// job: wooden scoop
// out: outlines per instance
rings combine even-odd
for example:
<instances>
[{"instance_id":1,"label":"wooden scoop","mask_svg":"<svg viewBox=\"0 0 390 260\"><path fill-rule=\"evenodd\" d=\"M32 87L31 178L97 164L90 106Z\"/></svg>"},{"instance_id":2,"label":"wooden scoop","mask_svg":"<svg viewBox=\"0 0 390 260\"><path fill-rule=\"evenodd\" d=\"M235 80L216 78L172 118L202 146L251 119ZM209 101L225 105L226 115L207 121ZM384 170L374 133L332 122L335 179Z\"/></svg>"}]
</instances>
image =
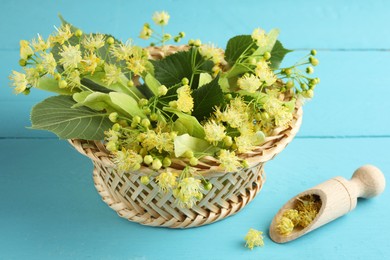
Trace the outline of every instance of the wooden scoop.
<instances>
[{"instance_id":1,"label":"wooden scoop","mask_svg":"<svg viewBox=\"0 0 390 260\"><path fill-rule=\"evenodd\" d=\"M278 212L271 223L269 233L272 240L278 243L284 243L298 238L347 213L355 208L357 203L357 198L371 198L382 193L385 187L385 178L382 172L377 168L371 165L366 165L357 169L349 181L342 177L336 177L299 194L288 201ZM288 235L282 235L276 230L277 223L285 210L294 209L298 199L308 195L312 195L320 199L321 207L315 218L307 227L303 228L295 227L293 231Z\"/></svg>"}]
</instances>

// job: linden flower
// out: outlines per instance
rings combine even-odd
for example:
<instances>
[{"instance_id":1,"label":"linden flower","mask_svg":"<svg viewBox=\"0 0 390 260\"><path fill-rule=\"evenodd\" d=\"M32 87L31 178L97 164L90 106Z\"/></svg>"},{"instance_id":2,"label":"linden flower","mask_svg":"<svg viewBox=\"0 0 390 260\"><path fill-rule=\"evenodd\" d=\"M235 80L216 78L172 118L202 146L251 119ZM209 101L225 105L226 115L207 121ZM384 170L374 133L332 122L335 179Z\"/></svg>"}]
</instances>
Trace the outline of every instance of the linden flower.
<instances>
[{"instance_id":1,"label":"linden flower","mask_svg":"<svg viewBox=\"0 0 390 260\"><path fill-rule=\"evenodd\" d=\"M268 96L268 97L263 105L263 107L267 113L271 114L269 115L274 115L278 113L278 111L282 110L282 102L277 98L272 96Z\"/></svg>"},{"instance_id":2,"label":"linden flower","mask_svg":"<svg viewBox=\"0 0 390 260\"><path fill-rule=\"evenodd\" d=\"M222 121L226 122L233 128L237 128L241 126L247 122L248 120L248 108L244 101L240 98L238 97L230 101L230 103L222 114Z\"/></svg>"},{"instance_id":3,"label":"linden flower","mask_svg":"<svg viewBox=\"0 0 390 260\"><path fill-rule=\"evenodd\" d=\"M33 85L31 86L36 86L38 83L39 77L40 79L40 74L38 69L33 67L29 68L25 68L26 76L26 78L29 84Z\"/></svg>"},{"instance_id":4,"label":"linden flower","mask_svg":"<svg viewBox=\"0 0 390 260\"><path fill-rule=\"evenodd\" d=\"M277 230L279 234L286 236L290 234L293 230L294 229L294 225L291 219L286 217L282 217L278 222L278 223L276 227L276 231Z\"/></svg>"},{"instance_id":5,"label":"linden flower","mask_svg":"<svg viewBox=\"0 0 390 260\"><path fill-rule=\"evenodd\" d=\"M21 59L27 60L28 58L34 54L34 52L30 46L29 42L25 40L21 40L20 43L20 55Z\"/></svg>"},{"instance_id":6,"label":"linden flower","mask_svg":"<svg viewBox=\"0 0 390 260\"><path fill-rule=\"evenodd\" d=\"M162 172L159 176L156 177L157 184L158 184L161 191L161 192L166 193L172 189L177 185L177 178L178 174L177 173L173 173L170 171L164 171L166 172Z\"/></svg>"},{"instance_id":7,"label":"linden flower","mask_svg":"<svg viewBox=\"0 0 390 260\"><path fill-rule=\"evenodd\" d=\"M106 63L104 64L105 78L102 80L109 86L116 83L120 80L121 74L122 76L121 68L120 68L113 64L108 64Z\"/></svg>"},{"instance_id":8,"label":"linden flower","mask_svg":"<svg viewBox=\"0 0 390 260\"><path fill-rule=\"evenodd\" d=\"M177 104L177 108L181 111L187 113L191 112L193 110L194 104L193 98L192 98L191 94L191 90L189 85L184 85L177 90L178 95Z\"/></svg>"},{"instance_id":9,"label":"linden flower","mask_svg":"<svg viewBox=\"0 0 390 260\"><path fill-rule=\"evenodd\" d=\"M111 45L110 52L113 56L117 58L117 60L124 60L130 57L133 53L133 46L131 45L131 41L128 41L124 44L122 43L114 45Z\"/></svg>"},{"instance_id":10,"label":"linden flower","mask_svg":"<svg viewBox=\"0 0 390 260\"><path fill-rule=\"evenodd\" d=\"M236 156L234 151L231 152L227 150L223 149L221 149L219 155L219 160L221 167L225 168L225 172L236 172L241 165L239 161L239 158Z\"/></svg>"},{"instance_id":11,"label":"linden flower","mask_svg":"<svg viewBox=\"0 0 390 260\"><path fill-rule=\"evenodd\" d=\"M69 46L64 45L63 48L62 52L58 53L63 57L60 59L60 63L67 69L77 68L79 63L81 62L82 58L80 49L80 45L73 46L69 45Z\"/></svg>"},{"instance_id":12,"label":"linden flower","mask_svg":"<svg viewBox=\"0 0 390 260\"><path fill-rule=\"evenodd\" d=\"M283 106L282 105L281 109L277 110L275 114L274 113L275 119L275 124L276 126L287 127L290 122L292 121L293 117L292 113L289 110L289 109Z\"/></svg>"},{"instance_id":13,"label":"linden flower","mask_svg":"<svg viewBox=\"0 0 390 260\"><path fill-rule=\"evenodd\" d=\"M152 36L153 31L151 30L150 25L146 23L143 27L140 33L139 38L147 40L148 39Z\"/></svg>"},{"instance_id":14,"label":"linden flower","mask_svg":"<svg viewBox=\"0 0 390 260\"><path fill-rule=\"evenodd\" d=\"M61 45L63 45L65 41L66 41L72 37L73 33L72 33L69 25L67 24L65 25L63 25L59 28L55 27L57 34L49 38L51 43L58 43Z\"/></svg>"},{"instance_id":15,"label":"linden flower","mask_svg":"<svg viewBox=\"0 0 390 260\"><path fill-rule=\"evenodd\" d=\"M266 34L264 30L260 28L256 28L252 33L252 39L256 42L257 46L262 47L266 45L267 43L267 38Z\"/></svg>"},{"instance_id":16,"label":"linden flower","mask_svg":"<svg viewBox=\"0 0 390 260\"><path fill-rule=\"evenodd\" d=\"M67 78L69 82L69 85L71 88L80 86L81 84L80 72L77 70L73 70L68 76Z\"/></svg>"},{"instance_id":17,"label":"linden flower","mask_svg":"<svg viewBox=\"0 0 390 260\"><path fill-rule=\"evenodd\" d=\"M187 207L188 208L192 208L202 197L203 196L201 191L203 190L201 183L201 181L192 177L182 179L178 184L177 187L174 191L173 189L173 194L177 201L178 206L183 208Z\"/></svg>"},{"instance_id":18,"label":"linden flower","mask_svg":"<svg viewBox=\"0 0 390 260\"><path fill-rule=\"evenodd\" d=\"M128 150L124 148L122 148L122 150L114 153L114 157L113 160L117 167L118 172L121 173L138 170L143 160L141 155L137 154L136 152L132 150Z\"/></svg>"},{"instance_id":19,"label":"linden flower","mask_svg":"<svg viewBox=\"0 0 390 260\"><path fill-rule=\"evenodd\" d=\"M80 62L83 64L83 68L85 72L89 72L92 74L94 73L96 68L98 65L100 61L100 59L91 51L88 56L85 56L83 60Z\"/></svg>"},{"instance_id":20,"label":"linden flower","mask_svg":"<svg viewBox=\"0 0 390 260\"><path fill-rule=\"evenodd\" d=\"M292 221L294 226L298 225L300 221L300 216L298 211L294 209L290 209L285 211L284 211L282 216L288 218Z\"/></svg>"},{"instance_id":21,"label":"linden flower","mask_svg":"<svg viewBox=\"0 0 390 260\"><path fill-rule=\"evenodd\" d=\"M254 146L254 141L256 140L254 135L250 135L246 134L248 135L240 135L239 137L235 137L234 139L239 153L244 153L253 150Z\"/></svg>"},{"instance_id":22,"label":"linden flower","mask_svg":"<svg viewBox=\"0 0 390 260\"><path fill-rule=\"evenodd\" d=\"M262 82L259 78L252 74L253 75L245 75L242 77L238 79L237 83L240 88L249 92L250 93L255 93L257 89L258 90L262 83Z\"/></svg>"},{"instance_id":23,"label":"linden flower","mask_svg":"<svg viewBox=\"0 0 390 260\"><path fill-rule=\"evenodd\" d=\"M262 237L263 232L256 230L251 228L247 234L244 239L245 239L246 243L245 246L251 249L252 251L255 246L264 246L263 235Z\"/></svg>"},{"instance_id":24,"label":"linden flower","mask_svg":"<svg viewBox=\"0 0 390 260\"><path fill-rule=\"evenodd\" d=\"M42 37L38 33L38 38L32 40L32 45L35 51L36 52L40 51L44 51L50 48L50 40L44 41Z\"/></svg>"},{"instance_id":25,"label":"linden flower","mask_svg":"<svg viewBox=\"0 0 390 260\"><path fill-rule=\"evenodd\" d=\"M42 66L46 69L49 74L54 75L57 64L52 53L43 53L42 56Z\"/></svg>"},{"instance_id":26,"label":"linden flower","mask_svg":"<svg viewBox=\"0 0 390 260\"><path fill-rule=\"evenodd\" d=\"M215 65L220 63L224 60L224 56L223 51L219 48L217 48L213 45L201 45L199 48L199 52L205 59L209 59L213 61Z\"/></svg>"},{"instance_id":27,"label":"linden flower","mask_svg":"<svg viewBox=\"0 0 390 260\"><path fill-rule=\"evenodd\" d=\"M170 16L167 12L163 11L161 12L155 12L152 18L156 25L160 25L162 26L167 25L169 20Z\"/></svg>"},{"instance_id":28,"label":"linden flower","mask_svg":"<svg viewBox=\"0 0 390 260\"><path fill-rule=\"evenodd\" d=\"M146 66L147 60L141 58L133 57L126 62L128 69L132 71L135 75L140 75L146 70Z\"/></svg>"},{"instance_id":29,"label":"linden flower","mask_svg":"<svg viewBox=\"0 0 390 260\"><path fill-rule=\"evenodd\" d=\"M23 92L27 88L28 82L26 78L26 75L22 73L16 71L12 71L12 73L9 77L9 79L13 81L11 86L15 86L14 91L15 94L19 94Z\"/></svg>"},{"instance_id":30,"label":"linden flower","mask_svg":"<svg viewBox=\"0 0 390 260\"><path fill-rule=\"evenodd\" d=\"M82 45L87 49L92 51L95 50L99 49L105 45L105 36L102 34L94 34L96 35L90 34L89 36L85 36L82 42Z\"/></svg>"},{"instance_id":31,"label":"linden flower","mask_svg":"<svg viewBox=\"0 0 390 260\"><path fill-rule=\"evenodd\" d=\"M226 128L221 124L214 121L215 120L211 120L206 123L205 123L204 127L205 135L205 139L211 143L216 143L222 140L226 135L226 131L225 133Z\"/></svg>"},{"instance_id":32,"label":"linden flower","mask_svg":"<svg viewBox=\"0 0 390 260\"><path fill-rule=\"evenodd\" d=\"M265 86L270 86L275 83L277 79L273 72L269 67L266 61L262 60L258 62L256 66L255 72L259 79L267 85Z\"/></svg>"},{"instance_id":33,"label":"linden flower","mask_svg":"<svg viewBox=\"0 0 390 260\"><path fill-rule=\"evenodd\" d=\"M174 136L169 133L156 133L156 132L152 130L148 130L145 134L143 139L142 142L142 146L148 150L148 151L153 149L155 148L161 153L163 150L169 152L173 152L174 150L174 141L173 137Z\"/></svg>"}]
</instances>

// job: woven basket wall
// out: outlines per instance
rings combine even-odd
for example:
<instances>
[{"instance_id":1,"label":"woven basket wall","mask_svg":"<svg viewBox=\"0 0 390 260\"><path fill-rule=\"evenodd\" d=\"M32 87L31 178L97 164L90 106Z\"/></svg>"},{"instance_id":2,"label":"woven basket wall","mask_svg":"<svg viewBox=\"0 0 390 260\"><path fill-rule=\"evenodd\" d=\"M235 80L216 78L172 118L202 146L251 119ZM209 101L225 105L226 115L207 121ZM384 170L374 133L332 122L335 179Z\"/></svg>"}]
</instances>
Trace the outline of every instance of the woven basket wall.
<instances>
[{"instance_id":1,"label":"woven basket wall","mask_svg":"<svg viewBox=\"0 0 390 260\"><path fill-rule=\"evenodd\" d=\"M169 227L174 228L186 228L199 226L215 222L238 212L254 198L261 189L265 180L265 175L263 169L264 163L272 158L284 149L297 133L301 124L302 116L302 107L297 107L292 121L289 127L284 129L275 129L274 134L266 139L265 143L241 157L246 159L251 167L238 172L226 173L221 170L216 159L212 157L201 158L197 171L214 185L210 191L204 191L203 199L190 209L178 207L171 192L166 194L161 193L158 186L153 180L147 185L143 185L140 180L140 176L153 174L149 168L143 167L138 171L124 174L118 174L112 161L109 153L100 141L87 141L73 139L69 141L79 152L89 157L94 164L93 177L96 188L105 203L117 212L119 216L144 225ZM188 47L182 46L173 48L169 47L164 50L157 48L150 48L151 58L160 59L165 56ZM173 160L171 170L181 170L186 163L180 160Z\"/></svg>"}]
</instances>

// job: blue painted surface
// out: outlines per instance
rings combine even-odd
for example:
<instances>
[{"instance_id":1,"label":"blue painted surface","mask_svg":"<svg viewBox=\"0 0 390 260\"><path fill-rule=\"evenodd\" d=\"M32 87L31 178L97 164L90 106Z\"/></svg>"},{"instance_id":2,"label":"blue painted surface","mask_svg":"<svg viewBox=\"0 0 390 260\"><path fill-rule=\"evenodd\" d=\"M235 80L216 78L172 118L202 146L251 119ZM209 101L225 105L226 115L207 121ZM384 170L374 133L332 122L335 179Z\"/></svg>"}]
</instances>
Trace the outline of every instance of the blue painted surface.
<instances>
[{"instance_id":1,"label":"blue painted surface","mask_svg":"<svg viewBox=\"0 0 390 260\"><path fill-rule=\"evenodd\" d=\"M389 191L374 199L360 201L356 209L346 216L296 241L283 245L275 244L266 236L264 248L257 248L251 251L243 247L243 238L250 227L267 232L272 217L287 200L298 193L337 175L349 178L353 171L362 164L370 163L379 166L389 177L390 116L388 69L390 64L389 1L284 1L213 1L199 0L194 2L173 0L167 1L126 1L122 0L100 1L20 1L1 0L0 31L2 38L0 45L0 191L0 259L260 259L390 259L389 221L387 216L390 212ZM66 142L56 140L51 133L27 130L30 107L50 94L34 91L28 96L13 96L9 87L7 77L11 70L17 68L19 39L32 39L38 31L46 37L58 23L56 15L59 11L70 21L88 31L108 32L124 40L129 37L136 38L141 26L157 10L167 10L172 16L168 29L172 32L185 31L189 38L200 38L205 42L211 41L223 47L228 38L236 34L249 33L256 27L281 29L281 39L286 47L300 50L313 48L322 49L319 53L320 65L316 70L322 81L316 90L316 97L306 105L303 125L298 138L274 160L266 164L267 182L258 197L240 213L223 221L203 227L186 230L175 230L147 227L121 219L101 201L93 186L91 175L92 163L74 151ZM306 51L296 51L285 62L292 62L304 55Z\"/></svg>"}]
</instances>

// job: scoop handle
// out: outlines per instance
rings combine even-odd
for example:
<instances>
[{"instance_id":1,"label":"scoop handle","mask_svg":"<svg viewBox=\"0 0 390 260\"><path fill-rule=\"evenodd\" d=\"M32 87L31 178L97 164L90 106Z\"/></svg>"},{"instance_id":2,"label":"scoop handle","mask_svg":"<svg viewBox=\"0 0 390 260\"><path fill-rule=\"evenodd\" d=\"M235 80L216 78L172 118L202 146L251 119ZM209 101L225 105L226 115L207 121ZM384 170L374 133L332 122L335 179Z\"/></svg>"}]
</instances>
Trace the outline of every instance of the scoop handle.
<instances>
[{"instance_id":1,"label":"scoop handle","mask_svg":"<svg viewBox=\"0 0 390 260\"><path fill-rule=\"evenodd\" d=\"M386 184L385 177L381 170L376 167L372 165L364 165L356 170L353 175L349 182L354 188L356 192L356 196L362 198L371 198L380 194L384 191Z\"/></svg>"}]
</instances>

